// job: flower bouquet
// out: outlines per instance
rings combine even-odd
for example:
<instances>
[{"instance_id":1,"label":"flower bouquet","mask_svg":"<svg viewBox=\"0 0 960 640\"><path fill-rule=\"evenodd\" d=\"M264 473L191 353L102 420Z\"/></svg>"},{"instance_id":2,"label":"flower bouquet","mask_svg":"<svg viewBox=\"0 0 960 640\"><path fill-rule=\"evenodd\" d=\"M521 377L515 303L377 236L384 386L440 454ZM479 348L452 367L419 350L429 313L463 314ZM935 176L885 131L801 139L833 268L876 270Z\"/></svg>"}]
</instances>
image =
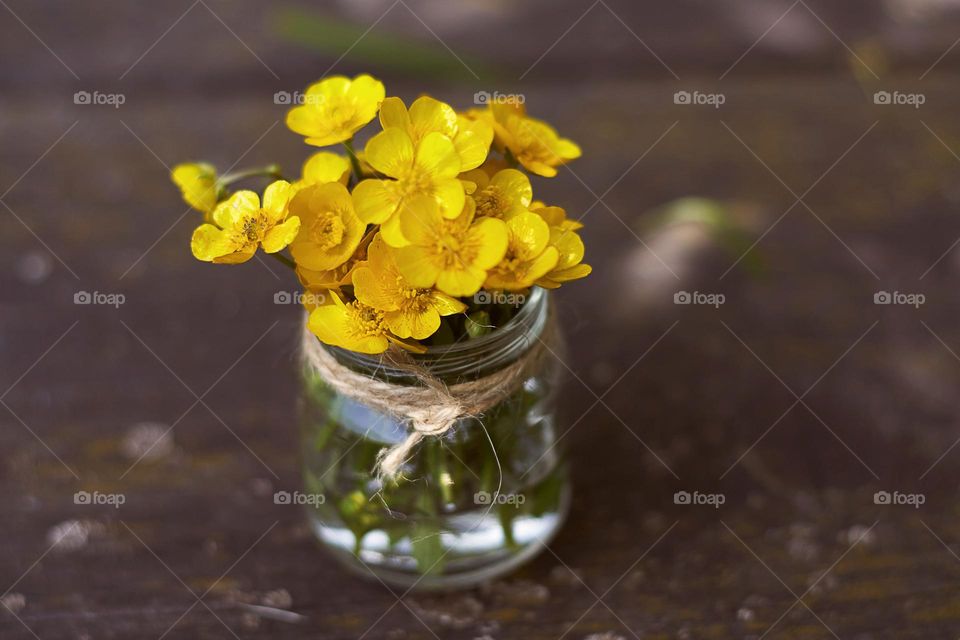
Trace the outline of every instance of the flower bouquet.
<instances>
[{"instance_id":1,"label":"flower bouquet","mask_svg":"<svg viewBox=\"0 0 960 640\"><path fill-rule=\"evenodd\" d=\"M286 116L287 126L313 147L342 146L342 153L321 150L307 159L298 178L284 179L277 166L220 175L208 163L179 164L171 174L187 202L204 215L191 240L192 255L205 262L239 265L262 251L293 269L303 289L302 426L305 486L311 523L318 537L349 565L393 583L431 587L469 585L503 573L535 554L560 526L570 499L567 474L558 443L554 410L560 343L548 291L589 274L579 224L558 207L535 200L528 173L553 178L559 166L581 155L579 147L546 124L527 115L522 101L501 95L495 102L463 112L425 95L406 105L399 97L386 97L383 84L367 74L353 78L329 77L311 86ZM380 128L359 150L353 137L379 115ZM233 189L239 181L268 177L264 192Z\"/></svg>"}]
</instances>

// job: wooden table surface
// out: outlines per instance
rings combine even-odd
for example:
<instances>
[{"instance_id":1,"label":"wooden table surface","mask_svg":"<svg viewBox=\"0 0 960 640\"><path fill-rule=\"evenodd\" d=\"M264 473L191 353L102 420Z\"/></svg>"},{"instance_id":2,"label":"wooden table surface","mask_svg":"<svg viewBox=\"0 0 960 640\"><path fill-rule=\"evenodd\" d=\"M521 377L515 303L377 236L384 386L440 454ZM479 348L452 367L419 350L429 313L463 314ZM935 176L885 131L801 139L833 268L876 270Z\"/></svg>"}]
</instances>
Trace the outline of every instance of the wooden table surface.
<instances>
[{"instance_id":1,"label":"wooden table surface","mask_svg":"<svg viewBox=\"0 0 960 640\"><path fill-rule=\"evenodd\" d=\"M736 2L721 11L712 3L584 3L376 2L299 7L352 24L359 35L389 8L374 33L410 37L451 64L443 76L301 48L278 35L276 9L265 3L60 3L5 0L0 8L0 363L0 639L223 638L592 638L956 638L960 633L960 511L957 506L960 273L960 132L956 50L937 61L960 33L960 20L934 3L828 4ZM192 260L187 241L196 221L167 181L168 166L185 159L297 166L308 151L284 126L273 92L298 90L331 68L336 72L370 71L407 99L424 90L465 107L478 89L524 92L528 107L584 146L584 158L534 189L585 220L591 279L567 286L557 295L569 342L569 377L562 407L576 485L572 513L560 536L531 565L487 587L448 595L406 594L346 573L316 546L297 507L273 504L273 491L299 489L294 363L299 312L272 300L294 283L271 262L217 269ZM674 104L680 90L723 94L721 107ZM74 104L77 90L125 96L121 106ZM923 95L921 106L873 104L873 92ZM723 295L720 306L673 304L680 291ZM689 220L706 207L724 210L723 232ZM721 496L721 506L675 504L679 491ZM295 611L299 623L260 618L250 604ZM79 491L123 496L123 505L75 503ZM74 305L78 291L111 295L116 305ZM139 463L145 440L170 428L170 437ZM919 304L874 304L881 291ZM877 491L907 504L877 504Z\"/></svg>"}]
</instances>

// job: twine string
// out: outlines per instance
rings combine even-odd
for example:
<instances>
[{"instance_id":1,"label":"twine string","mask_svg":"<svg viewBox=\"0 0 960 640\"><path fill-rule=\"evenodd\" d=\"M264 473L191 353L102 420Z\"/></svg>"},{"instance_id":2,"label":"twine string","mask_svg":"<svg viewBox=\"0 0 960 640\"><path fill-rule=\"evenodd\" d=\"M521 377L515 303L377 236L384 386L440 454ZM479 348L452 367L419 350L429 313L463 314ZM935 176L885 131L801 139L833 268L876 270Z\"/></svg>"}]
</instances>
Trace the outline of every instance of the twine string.
<instances>
[{"instance_id":1,"label":"twine string","mask_svg":"<svg viewBox=\"0 0 960 640\"><path fill-rule=\"evenodd\" d=\"M394 480L402 466L410 457L414 448L424 437L438 437L448 432L460 419L479 416L509 397L523 382L536 367L545 349L541 340L516 361L490 374L470 381L448 386L403 352L388 355L391 365L415 378L416 385L392 383L354 370L340 363L304 325L302 340L303 362L337 393L406 422L410 428L403 442L382 449L378 454L373 473L381 479Z\"/></svg>"}]
</instances>

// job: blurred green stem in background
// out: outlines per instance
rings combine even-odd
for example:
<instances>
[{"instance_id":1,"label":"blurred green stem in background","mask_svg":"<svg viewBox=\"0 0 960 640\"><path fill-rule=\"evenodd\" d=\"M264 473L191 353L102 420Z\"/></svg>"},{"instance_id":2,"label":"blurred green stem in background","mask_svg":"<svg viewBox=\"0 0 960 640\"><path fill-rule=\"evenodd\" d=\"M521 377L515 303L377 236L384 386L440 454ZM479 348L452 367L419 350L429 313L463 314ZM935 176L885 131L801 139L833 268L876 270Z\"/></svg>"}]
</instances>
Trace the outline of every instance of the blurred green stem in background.
<instances>
[{"instance_id":1,"label":"blurred green stem in background","mask_svg":"<svg viewBox=\"0 0 960 640\"><path fill-rule=\"evenodd\" d=\"M439 41L429 43L399 35L378 32L365 25L356 25L328 15L319 14L294 7L283 7L276 12L274 20L275 30L282 39L318 52L337 57L349 54L353 63L371 64L421 76L425 74L448 80L476 82L475 74L487 81L494 81L502 75L497 69L468 55L453 54Z\"/></svg>"}]
</instances>

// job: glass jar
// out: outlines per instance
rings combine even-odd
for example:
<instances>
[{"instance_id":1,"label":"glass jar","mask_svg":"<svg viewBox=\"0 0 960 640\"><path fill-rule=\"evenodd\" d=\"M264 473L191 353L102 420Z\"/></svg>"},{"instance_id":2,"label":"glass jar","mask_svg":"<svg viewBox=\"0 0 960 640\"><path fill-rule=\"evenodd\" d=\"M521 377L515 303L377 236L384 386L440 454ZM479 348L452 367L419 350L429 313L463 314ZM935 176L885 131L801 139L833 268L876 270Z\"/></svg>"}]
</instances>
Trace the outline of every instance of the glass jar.
<instances>
[{"instance_id":1,"label":"glass jar","mask_svg":"<svg viewBox=\"0 0 960 640\"><path fill-rule=\"evenodd\" d=\"M405 440L409 428L404 422L336 392L308 367L303 368L302 422L304 487L315 499L309 501L308 512L313 531L324 544L349 567L393 585L429 589L471 586L506 573L535 556L557 532L567 514L570 498L569 474L558 443L555 403L560 364L553 355L559 347L551 343L513 393L479 417L460 418L446 434L423 438L394 480L379 480L374 471L379 451ZM544 289L534 288L519 311L506 325L486 335L447 346L430 348L415 360L447 385L473 380L506 367L539 346L540 340L555 342L556 330L548 331L550 298ZM412 376L380 358L326 346L339 363L355 371L396 384L416 384Z\"/></svg>"}]
</instances>

